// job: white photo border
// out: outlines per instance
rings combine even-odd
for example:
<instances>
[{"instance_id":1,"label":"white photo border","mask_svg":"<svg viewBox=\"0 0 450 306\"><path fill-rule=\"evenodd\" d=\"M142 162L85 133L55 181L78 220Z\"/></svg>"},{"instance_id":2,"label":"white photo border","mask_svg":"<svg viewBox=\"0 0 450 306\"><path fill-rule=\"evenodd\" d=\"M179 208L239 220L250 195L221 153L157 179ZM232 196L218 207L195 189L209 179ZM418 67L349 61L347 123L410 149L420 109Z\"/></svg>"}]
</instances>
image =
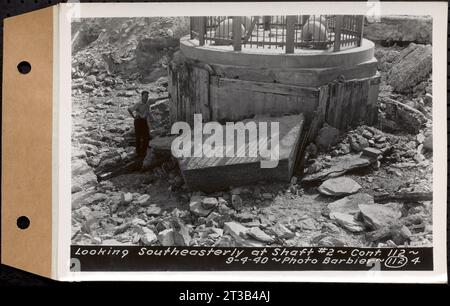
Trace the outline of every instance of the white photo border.
<instances>
[{"instance_id":1,"label":"white photo border","mask_svg":"<svg viewBox=\"0 0 450 306\"><path fill-rule=\"evenodd\" d=\"M389 2L367 1L363 2L276 2L245 2L223 3L212 2L196 3L81 3L61 4L55 7L55 18L57 27L54 32L56 44L54 50L55 103L53 157L53 201L54 257L53 276L59 280L72 281L124 280L149 281L237 281L310 282L431 283L447 283L447 243L446 239L447 215L447 82L447 2ZM71 142L72 115L71 96L71 18L115 17L188 16L223 15L288 15L296 12L307 14L336 14L425 15L433 16L432 46L433 58L433 164L433 250L434 271L263 271L161 272L69 272L71 236Z\"/></svg>"}]
</instances>

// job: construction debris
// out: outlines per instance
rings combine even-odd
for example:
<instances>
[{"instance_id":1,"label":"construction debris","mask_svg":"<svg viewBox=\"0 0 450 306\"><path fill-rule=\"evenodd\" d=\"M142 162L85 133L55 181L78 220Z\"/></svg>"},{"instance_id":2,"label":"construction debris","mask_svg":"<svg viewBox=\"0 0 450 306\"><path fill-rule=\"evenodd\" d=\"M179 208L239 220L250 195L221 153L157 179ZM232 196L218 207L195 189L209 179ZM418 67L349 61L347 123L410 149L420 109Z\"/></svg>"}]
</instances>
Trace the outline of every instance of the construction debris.
<instances>
[{"instance_id":1,"label":"construction debris","mask_svg":"<svg viewBox=\"0 0 450 306\"><path fill-rule=\"evenodd\" d=\"M396 92L408 93L412 91L414 87L428 77L432 69L432 49L431 45L419 45L412 42L409 46L400 52L391 69L388 75L389 83Z\"/></svg>"},{"instance_id":2,"label":"construction debris","mask_svg":"<svg viewBox=\"0 0 450 306\"><path fill-rule=\"evenodd\" d=\"M360 204L374 204L374 199L371 195L364 193L358 193L343 198L328 204L326 210L327 214L336 213L340 213L354 215L358 214L360 210L359 207Z\"/></svg>"},{"instance_id":3,"label":"construction debris","mask_svg":"<svg viewBox=\"0 0 450 306\"><path fill-rule=\"evenodd\" d=\"M311 173L308 167L308 173L302 178L302 182L310 182L321 181L342 175L349 171L364 168L370 165L372 161L370 159L362 157L359 154L338 156L334 158L327 161L326 165L321 164L319 169L323 166L321 165L328 167L315 173Z\"/></svg>"},{"instance_id":4,"label":"construction debris","mask_svg":"<svg viewBox=\"0 0 450 306\"><path fill-rule=\"evenodd\" d=\"M342 132L329 125L322 126L314 142L305 145L307 154L303 169L297 169L293 177L283 182L257 181L247 185L231 184L213 192L192 192L187 187L177 162L170 154L170 147L174 136L170 134L169 100L161 100L153 105L150 149L141 169L135 162L133 121L125 109L137 101L141 90L149 90L151 98L168 98L168 81L164 66L177 47L170 44L171 30L178 28L176 19L154 25L167 39L159 41L143 29L150 22L143 19L136 26L123 19L114 24L97 23L80 31L73 58L72 195L72 243L105 245L200 246L232 247L237 246L342 246L365 247L390 246L432 246L432 170L433 146L431 112L432 107L431 72L427 67L431 57L430 46L413 45L403 49L397 46L388 48L377 46L378 68L381 72L379 124L373 127L361 125ZM211 178L218 181L223 179L219 172L211 171ZM150 45L159 51L154 54L147 53ZM428 73L415 73L419 68ZM408 70L409 76L400 75Z\"/></svg>"},{"instance_id":5,"label":"construction debris","mask_svg":"<svg viewBox=\"0 0 450 306\"><path fill-rule=\"evenodd\" d=\"M411 42L418 42L422 44L428 44L432 42L432 18L429 16L418 16L396 15L384 15L386 16L381 16L379 21L373 21L368 17L368 21L364 26L364 34L367 39L376 42L398 43Z\"/></svg>"}]
</instances>

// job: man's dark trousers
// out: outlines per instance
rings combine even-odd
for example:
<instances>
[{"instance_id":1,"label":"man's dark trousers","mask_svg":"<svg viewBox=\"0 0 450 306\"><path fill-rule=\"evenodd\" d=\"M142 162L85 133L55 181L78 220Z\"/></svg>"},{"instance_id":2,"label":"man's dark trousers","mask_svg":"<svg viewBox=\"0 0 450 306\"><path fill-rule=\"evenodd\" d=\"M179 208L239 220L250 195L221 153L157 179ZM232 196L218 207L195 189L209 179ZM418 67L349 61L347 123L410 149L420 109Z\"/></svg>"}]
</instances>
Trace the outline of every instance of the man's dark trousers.
<instances>
[{"instance_id":1,"label":"man's dark trousers","mask_svg":"<svg viewBox=\"0 0 450 306\"><path fill-rule=\"evenodd\" d=\"M149 132L148 128L147 121L146 119L135 119L134 122L135 129L136 145L136 152L139 158L145 158L146 153L149 142Z\"/></svg>"}]
</instances>

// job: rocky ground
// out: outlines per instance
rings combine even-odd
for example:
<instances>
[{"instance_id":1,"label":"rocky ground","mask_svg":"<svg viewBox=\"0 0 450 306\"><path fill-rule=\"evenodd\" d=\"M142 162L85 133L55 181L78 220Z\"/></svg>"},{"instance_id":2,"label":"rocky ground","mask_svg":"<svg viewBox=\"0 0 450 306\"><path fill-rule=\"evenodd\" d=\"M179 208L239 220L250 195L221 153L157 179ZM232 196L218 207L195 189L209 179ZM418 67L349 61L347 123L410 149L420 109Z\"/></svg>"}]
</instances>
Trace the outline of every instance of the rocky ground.
<instances>
[{"instance_id":1,"label":"rocky ground","mask_svg":"<svg viewBox=\"0 0 450 306\"><path fill-rule=\"evenodd\" d=\"M288 183L261 182L252 186L231 187L227 190L210 194L189 191L184 184L176 162L157 148L157 143L169 130L168 99L162 100L152 106L154 151L149 154L145 170L134 170L133 122L126 109L138 100L141 89L149 90L151 97L167 97L168 82L164 72L165 64L178 48L172 42L186 30L183 20L166 18L155 20L144 18L135 23L123 18L113 25L92 20L77 27L73 61L72 240L73 244L195 246L432 246L432 135L431 46L411 44L406 47L377 47L376 51L381 77L379 125L372 127L362 125L344 133L324 125L315 141L307 146L303 169ZM145 46L156 46L150 54ZM143 61L147 69L138 68Z\"/></svg>"}]
</instances>

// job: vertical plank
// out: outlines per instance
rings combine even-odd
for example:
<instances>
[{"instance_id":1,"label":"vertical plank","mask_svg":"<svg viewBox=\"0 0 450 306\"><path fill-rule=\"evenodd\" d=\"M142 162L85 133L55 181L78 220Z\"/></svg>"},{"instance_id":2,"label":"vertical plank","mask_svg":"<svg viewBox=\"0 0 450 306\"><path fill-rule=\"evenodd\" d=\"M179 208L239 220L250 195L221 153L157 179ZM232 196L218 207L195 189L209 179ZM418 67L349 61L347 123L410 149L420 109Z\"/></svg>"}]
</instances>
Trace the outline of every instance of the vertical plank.
<instances>
[{"instance_id":1,"label":"vertical plank","mask_svg":"<svg viewBox=\"0 0 450 306\"><path fill-rule=\"evenodd\" d=\"M325 85L320 87L320 91L319 96L317 107L313 114L311 121L310 128L310 132L308 136L308 141L313 141L317 135L319 130L325 121L326 111L330 96L329 95L330 89L329 85Z\"/></svg>"},{"instance_id":2,"label":"vertical plank","mask_svg":"<svg viewBox=\"0 0 450 306\"><path fill-rule=\"evenodd\" d=\"M340 130L344 130L351 125L351 122L353 114L355 110L353 107L353 103L355 98L355 82L351 81L350 82L346 82L342 84L344 89L343 100L342 98L341 105L341 115Z\"/></svg>"},{"instance_id":3,"label":"vertical plank","mask_svg":"<svg viewBox=\"0 0 450 306\"><path fill-rule=\"evenodd\" d=\"M210 90L209 101L211 109L211 120L214 121L218 121L220 117L219 111L221 98L220 94L220 90L219 85L220 87L219 77L217 76L211 76L210 79Z\"/></svg>"},{"instance_id":4,"label":"vertical plank","mask_svg":"<svg viewBox=\"0 0 450 306\"><path fill-rule=\"evenodd\" d=\"M380 82L380 78L378 75L377 77L369 79L367 84L368 88L367 100L368 110L366 116L366 120L368 124L376 124L378 120L378 102L377 104Z\"/></svg>"},{"instance_id":5,"label":"vertical plank","mask_svg":"<svg viewBox=\"0 0 450 306\"><path fill-rule=\"evenodd\" d=\"M292 15L290 15L286 17L286 51L284 51L288 54L290 54L294 53L294 49L295 29L295 24L297 17Z\"/></svg>"},{"instance_id":6,"label":"vertical plank","mask_svg":"<svg viewBox=\"0 0 450 306\"><path fill-rule=\"evenodd\" d=\"M347 96L347 92L346 87L347 87L346 83L338 83L339 93L337 102L336 106L337 106L335 115L334 120L335 118L335 124L334 126L339 129L342 125L342 119L344 111L344 106L348 98Z\"/></svg>"},{"instance_id":7,"label":"vertical plank","mask_svg":"<svg viewBox=\"0 0 450 306\"><path fill-rule=\"evenodd\" d=\"M200 16L202 17L198 17L199 22L198 26L199 40L199 44L200 46L204 46L205 42L206 26L206 16Z\"/></svg>"},{"instance_id":8,"label":"vertical plank","mask_svg":"<svg viewBox=\"0 0 450 306\"><path fill-rule=\"evenodd\" d=\"M182 101L181 97L182 93L180 89L179 74L178 76L179 72L178 70L175 76L176 80L177 91L176 106L177 111L176 112L176 119L177 121L181 121L184 120L183 114L182 111Z\"/></svg>"},{"instance_id":9,"label":"vertical plank","mask_svg":"<svg viewBox=\"0 0 450 306\"><path fill-rule=\"evenodd\" d=\"M334 48L334 52L336 52L340 51L341 41L341 30L343 23L343 15L336 15L335 20L335 35Z\"/></svg>"},{"instance_id":10,"label":"vertical plank","mask_svg":"<svg viewBox=\"0 0 450 306\"><path fill-rule=\"evenodd\" d=\"M189 111L188 105L189 93L189 87L187 81L188 71L187 66L183 65L178 76L178 82L180 85L180 102L179 100L180 108L181 120L189 123L189 115L188 111Z\"/></svg>"},{"instance_id":11,"label":"vertical plank","mask_svg":"<svg viewBox=\"0 0 450 306\"><path fill-rule=\"evenodd\" d=\"M325 120L327 124L333 125L333 118L334 110L336 102L336 92L337 88L336 88L335 84L331 83L330 85L329 83L329 97L328 106L326 112Z\"/></svg>"},{"instance_id":12,"label":"vertical plank","mask_svg":"<svg viewBox=\"0 0 450 306\"><path fill-rule=\"evenodd\" d=\"M233 23L232 21L233 30L232 28L233 38L233 45L234 51L241 51L242 49L242 36L241 17L239 16L234 16L232 17Z\"/></svg>"},{"instance_id":13,"label":"vertical plank","mask_svg":"<svg viewBox=\"0 0 450 306\"><path fill-rule=\"evenodd\" d=\"M367 97L368 93L368 80L362 80L358 82L357 93L357 98L355 102L354 100L355 106L355 111L352 120L353 124L357 124L359 120L360 121L361 121L365 119L365 114L369 111L368 106L368 101Z\"/></svg>"},{"instance_id":14,"label":"vertical plank","mask_svg":"<svg viewBox=\"0 0 450 306\"><path fill-rule=\"evenodd\" d=\"M363 106L364 101L361 100L361 81L357 80L359 81L354 81L350 82L351 86L347 90L351 91L350 92L348 102L349 100L348 105L346 110L347 118L346 127L357 125L360 117L359 116L360 110L364 105Z\"/></svg>"},{"instance_id":15,"label":"vertical plank","mask_svg":"<svg viewBox=\"0 0 450 306\"><path fill-rule=\"evenodd\" d=\"M178 94L178 86L176 73L170 65L168 67L168 84L170 99L170 105L169 109L170 113L170 119L172 125L176 120L177 122L177 116Z\"/></svg>"},{"instance_id":16,"label":"vertical plank","mask_svg":"<svg viewBox=\"0 0 450 306\"><path fill-rule=\"evenodd\" d=\"M332 120L331 125L337 128L339 128L340 119L342 110L341 108L342 106L343 92L343 88L342 83L337 83L332 86L336 89L333 104L334 110L331 115L332 116Z\"/></svg>"},{"instance_id":17,"label":"vertical plank","mask_svg":"<svg viewBox=\"0 0 450 306\"><path fill-rule=\"evenodd\" d=\"M192 76L190 66L189 67L183 66L187 69L183 69L184 75L180 76L182 77L182 81L183 87L182 86L183 93L182 98L184 110L184 113L185 121L192 125L193 121L193 114L191 105L192 99L192 86L191 82L186 81L190 80Z\"/></svg>"},{"instance_id":18,"label":"vertical plank","mask_svg":"<svg viewBox=\"0 0 450 306\"><path fill-rule=\"evenodd\" d=\"M195 21L195 17L192 16L188 18L190 18L190 39L194 39L194 31L196 30L195 27L196 22Z\"/></svg>"},{"instance_id":19,"label":"vertical plank","mask_svg":"<svg viewBox=\"0 0 450 306\"><path fill-rule=\"evenodd\" d=\"M358 46L361 46L363 37L364 25L364 15L360 15L362 16L358 16L359 18L357 26L358 38Z\"/></svg>"},{"instance_id":20,"label":"vertical plank","mask_svg":"<svg viewBox=\"0 0 450 306\"><path fill-rule=\"evenodd\" d=\"M201 97L201 112L205 121L207 122L211 120L211 112L209 94L210 83L209 79L210 77L209 72L205 69L201 69L199 81Z\"/></svg>"}]
</instances>

